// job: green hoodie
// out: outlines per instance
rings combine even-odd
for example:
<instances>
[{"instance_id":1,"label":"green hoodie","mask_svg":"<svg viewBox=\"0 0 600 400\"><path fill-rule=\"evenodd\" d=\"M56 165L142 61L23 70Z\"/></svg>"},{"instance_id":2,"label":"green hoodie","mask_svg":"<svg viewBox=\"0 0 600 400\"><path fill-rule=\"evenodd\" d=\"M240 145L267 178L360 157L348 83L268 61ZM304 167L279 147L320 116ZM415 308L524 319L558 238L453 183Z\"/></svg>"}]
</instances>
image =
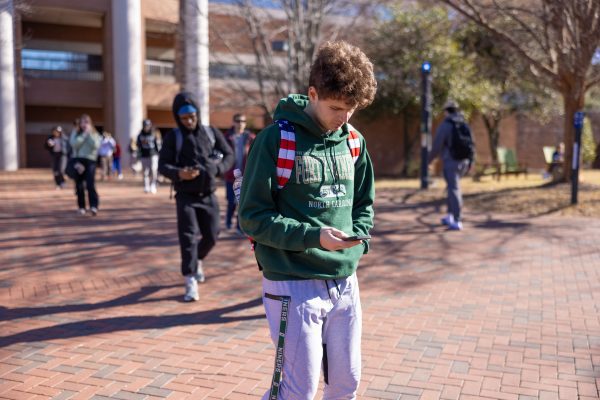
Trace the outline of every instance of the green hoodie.
<instances>
[{"instance_id":1,"label":"green hoodie","mask_svg":"<svg viewBox=\"0 0 600 400\"><path fill-rule=\"evenodd\" d=\"M303 111L308 103L308 97L301 95L291 95L286 99L281 100L274 113L274 120L285 119L294 124L296 131L296 155L290 179L283 189L278 190L276 167L280 138L279 128L277 124L270 125L258 135L248 156L242 188L239 209L241 229L256 241L255 255L266 279L273 280L325 279L345 278L353 274L363 253L368 252L368 243L337 251L328 251L320 246L320 228L326 226L336 227L348 234L367 234L373 225L374 178L372 164L365 146L364 138L360 135L361 149L359 159L354 164L347 143L348 130L346 126L327 136L310 116ZM334 193L334 184L342 190Z\"/></svg>"}]
</instances>

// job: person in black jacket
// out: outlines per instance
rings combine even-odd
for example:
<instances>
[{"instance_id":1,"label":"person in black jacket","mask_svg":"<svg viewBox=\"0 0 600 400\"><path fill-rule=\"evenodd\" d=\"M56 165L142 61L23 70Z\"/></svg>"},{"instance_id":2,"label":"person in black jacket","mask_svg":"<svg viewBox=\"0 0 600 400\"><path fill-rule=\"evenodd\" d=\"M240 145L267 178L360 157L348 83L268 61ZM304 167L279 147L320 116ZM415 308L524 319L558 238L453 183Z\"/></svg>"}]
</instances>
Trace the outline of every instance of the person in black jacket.
<instances>
[{"instance_id":1,"label":"person in black jacket","mask_svg":"<svg viewBox=\"0 0 600 400\"><path fill-rule=\"evenodd\" d=\"M216 177L229 170L234 161L234 153L221 132L213 127L202 125L199 116L199 108L190 93L183 92L176 95L173 102L172 111L178 127L166 135L159 155L159 172L172 181L176 193L177 219L181 258L181 271L185 279L185 292L184 301L198 301L199 297L197 284L204 281L202 262L216 243L219 230L219 207L215 193L216 187ZM203 237L198 240L198 233Z\"/></svg>"},{"instance_id":2,"label":"person in black jacket","mask_svg":"<svg viewBox=\"0 0 600 400\"><path fill-rule=\"evenodd\" d=\"M145 119L143 122L143 127L138 135L137 140L138 158L141 159L144 181L144 192L155 194L157 191L157 182L158 156L160 148L160 141L159 136L154 128L150 119Z\"/></svg>"},{"instance_id":3,"label":"person in black jacket","mask_svg":"<svg viewBox=\"0 0 600 400\"><path fill-rule=\"evenodd\" d=\"M57 126L52 129L52 133L47 139L45 143L45 148L48 150L52 157L52 169L54 178L56 185L56 189L60 189L64 188L65 182L64 174L70 151L69 140L66 135L65 135L61 126Z\"/></svg>"}]
</instances>

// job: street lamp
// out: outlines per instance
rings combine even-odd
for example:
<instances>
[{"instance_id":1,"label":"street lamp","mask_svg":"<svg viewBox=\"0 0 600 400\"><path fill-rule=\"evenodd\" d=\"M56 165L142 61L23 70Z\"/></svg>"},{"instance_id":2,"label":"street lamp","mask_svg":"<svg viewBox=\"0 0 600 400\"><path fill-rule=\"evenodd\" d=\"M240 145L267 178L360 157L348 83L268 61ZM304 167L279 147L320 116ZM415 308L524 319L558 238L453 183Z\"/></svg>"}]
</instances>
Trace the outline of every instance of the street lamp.
<instances>
[{"instance_id":1,"label":"street lamp","mask_svg":"<svg viewBox=\"0 0 600 400\"><path fill-rule=\"evenodd\" d=\"M421 104L422 108L421 117L421 178L421 189L427 189L429 185L428 166L428 158L431 145L431 83L432 79L431 74L431 66L430 62L426 61L421 65L422 83L422 89Z\"/></svg>"},{"instance_id":2,"label":"street lamp","mask_svg":"<svg viewBox=\"0 0 600 400\"><path fill-rule=\"evenodd\" d=\"M578 200L578 185L579 177L581 146L581 140L585 114L581 111L579 111L574 114L575 138L575 142L573 148L572 167L572 171L571 175L572 185L571 204L577 204Z\"/></svg>"}]
</instances>

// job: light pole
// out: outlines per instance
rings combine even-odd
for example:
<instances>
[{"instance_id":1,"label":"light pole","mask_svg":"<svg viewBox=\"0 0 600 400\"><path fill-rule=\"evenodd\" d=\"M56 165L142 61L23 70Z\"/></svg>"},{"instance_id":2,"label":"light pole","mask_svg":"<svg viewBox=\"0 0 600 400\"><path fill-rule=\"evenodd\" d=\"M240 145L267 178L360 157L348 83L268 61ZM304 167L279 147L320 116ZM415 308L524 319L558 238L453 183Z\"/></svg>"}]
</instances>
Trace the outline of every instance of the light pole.
<instances>
[{"instance_id":1,"label":"light pole","mask_svg":"<svg viewBox=\"0 0 600 400\"><path fill-rule=\"evenodd\" d=\"M582 129L583 129L584 117L585 116L584 112L579 111L574 114L575 138L575 142L573 148L572 169L572 173L571 175L572 185L571 204L577 204L578 200L578 187L580 162Z\"/></svg>"},{"instance_id":2,"label":"light pole","mask_svg":"<svg viewBox=\"0 0 600 400\"><path fill-rule=\"evenodd\" d=\"M422 89L421 104L422 108L421 117L421 178L421 189L427 189L429 184L428 167L428 158L431 145L431 73L431 65L428 61L424 61L421 67L422 79Z\"/></svg>"}]
</instances>

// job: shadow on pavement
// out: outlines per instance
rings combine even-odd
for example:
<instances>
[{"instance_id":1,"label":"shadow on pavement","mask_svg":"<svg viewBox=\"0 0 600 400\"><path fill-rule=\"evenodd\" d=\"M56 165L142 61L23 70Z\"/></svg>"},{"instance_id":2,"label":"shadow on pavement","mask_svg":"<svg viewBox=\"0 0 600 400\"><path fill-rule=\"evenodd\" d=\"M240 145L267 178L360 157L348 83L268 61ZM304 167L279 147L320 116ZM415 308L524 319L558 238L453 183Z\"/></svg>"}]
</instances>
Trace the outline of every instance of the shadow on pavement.
<instances>
[{"instance_id":1,"label":"shadow on pavement","mask_svg":"<svg viewBox=\"0 0 600 400\"><path fill-rule=\"evenodd\" d=\"M532 225L531 223L525 222L503 221L499 220L490 219L485 221L474 224L474 227L484 229L517 229L522 230Z\"/></svg>"},{"instance_id":2,"label":"shadow on pavement","mask_svg":"<svg viewBox=\"0 0 600 400\"><path fill-rule=\"evenodd\" d=\"M131 316L104 318L79 321L25 331L0 338L0 348L9 346L18 343L45 341L56 339L63 339L124 331L154 329L162 329L178 326L216 324L262 319L266 315L260 314L227 317L226 314L256 307L262 304L261 297L231 306L193 313L161 316Z\"/></svg>"},{"instance_id":3,"label":"shadow on pavement","mask_svg":"<svg viewBox=\"0 0 600 400\"><path fill-rule=\"evenodd\" d=\"M172 300L177 300L179 297L172 296L168 297L148 299L142 299L145 297L164 289L168 289L178 287L178 285L171 285L169 286L154 286L142 287L139 291L132 293L110 300L102 302L90 304L76 304L62 305L43 307L33 307L7 308L0 305L0 321L15 320L13 319L28 318L62 313L75 312L84 312L134 304L148 303Z\"/></svg>"}]
</instances>

